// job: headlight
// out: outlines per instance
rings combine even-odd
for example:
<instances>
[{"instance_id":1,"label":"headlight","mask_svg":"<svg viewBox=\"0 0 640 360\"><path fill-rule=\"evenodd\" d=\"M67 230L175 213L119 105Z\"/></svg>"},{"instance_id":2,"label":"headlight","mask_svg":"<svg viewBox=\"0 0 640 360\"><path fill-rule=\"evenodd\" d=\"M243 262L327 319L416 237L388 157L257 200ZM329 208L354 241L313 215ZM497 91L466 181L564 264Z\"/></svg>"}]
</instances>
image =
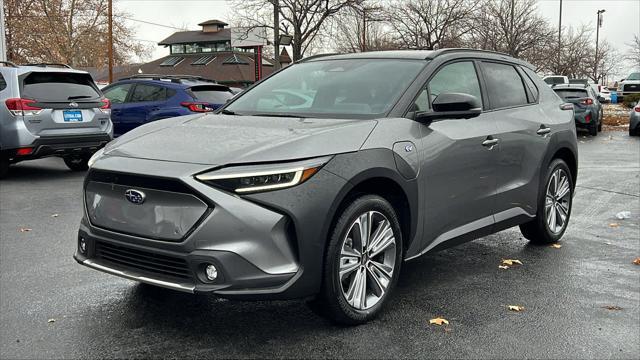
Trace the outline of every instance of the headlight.
<instances>
[{"instance_id":1,"label":"headlight","mask_svg":"<svg viewBox=\"0 0 640 360\"><path fill-rule=\"evenodd\" d=\"M88 167L92 167L95 162L104 152L104 148L101 148L101 149L94 153L88 161Z\"/></svg>"},{"instance_id":2,"label":"headlight","mask_svg":"<svg viewBox=\"0 0 640 360\"><path fill-rule=\"evenodd\" d=\"M238 193L246 193L267 191L291 187L303 183L315 174L331 157L324 157L315 159L298 162L293 162L285 164L272 164L231 167L220 169L194 176L199 180L219 188Z\"/></svg>"}]
</instances>

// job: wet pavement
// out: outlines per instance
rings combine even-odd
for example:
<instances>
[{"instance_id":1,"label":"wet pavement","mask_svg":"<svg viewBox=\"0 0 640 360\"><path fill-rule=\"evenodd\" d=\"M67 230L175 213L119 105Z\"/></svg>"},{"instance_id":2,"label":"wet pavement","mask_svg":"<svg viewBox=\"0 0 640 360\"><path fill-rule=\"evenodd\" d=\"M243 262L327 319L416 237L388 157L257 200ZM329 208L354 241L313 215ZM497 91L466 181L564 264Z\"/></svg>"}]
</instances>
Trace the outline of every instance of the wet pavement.
<instances>
[{"instance_id":1,"label":"wet pavement","mask_svg":"<svg viewBox=\"0 0 640 360\"><path fill-rule=\"evenodd\" d=\"M594 138L579 135L580 166L571 222L559 249L529 245L515 228L451 249L404 263L399 284L384 313L374 322L356 327L339 327L318 316L305 301L250 302L230 301L203 295L189 295L139 284L82 267L72 259L77 228L81 214L81 186L84 174L69 172L59 158L21 163L14 167L9 178L0 182L0 358L169 357L305 357L402 358L412 357L451 358L637 358L640 353L640 266L631 263L640 255L640 138L629 138L625 132L609 132ZM520 259L524 265L504 270L498 268L502 259ZM451 322L445 327L429 325L429 319L442 316ZM631 211L630 219L618 220L614 215L621 211ZM523 305L523 312L508 311L507 305Z\"/></svg>"}]
</instances>

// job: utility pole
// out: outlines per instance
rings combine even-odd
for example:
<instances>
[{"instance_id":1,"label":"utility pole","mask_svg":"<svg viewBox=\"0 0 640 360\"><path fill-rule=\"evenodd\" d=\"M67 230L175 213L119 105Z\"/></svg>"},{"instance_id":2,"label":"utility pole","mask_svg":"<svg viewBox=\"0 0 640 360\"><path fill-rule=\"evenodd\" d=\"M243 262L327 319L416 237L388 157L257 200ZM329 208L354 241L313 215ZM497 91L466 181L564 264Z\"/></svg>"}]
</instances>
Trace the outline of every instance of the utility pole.
<instances>
[{"instance_id":1,"label":"utility pole","mask_svg":"<svg viewBox=\"0 0 640 360\"><path fill-rule=\"evenodd\" d=\"M281 67L279 56L280 56L280 48L279 19L279 15L280 9L279 0L272 0L274 7L274 20L273 18L274 24L273 23L274 31L274 40L273 42L275 51L274 52L275 56L274 69L275 71L279 70Z\"/></svg>"},{"instance_id":2,"label":"utility pole","mask_svg":"<svg viewBox=\"0 0 640 360\"><path fill-rule=\"evenodd\" d=\"M113 23L113 15L112 0L108 0L108 65L109 83L113 83L113 26L112 21Z\"/></svg>"},{"instance_id":3,"label":"utility pole","mask_svg":"<svg viewBox=\"0 0 640 360\"><path fill-rule=\"evenodd\" d=\"M6 32L4 14L4 7L3 0L0 0L0 61L7 61L6 45L5 32Z\"/></svg>"},{"instance_id":4,"label":"utility pole","mask_svg":"<svg viewBox=\"0 0 640 360\"><path fill-rule=\"evenodd\" d=\"M596 78L596 83L600 82L599 81L598 72L599 59L598 55L599 43L599 28L601 27L602 23L602 15L600 15L606 11L602 9L597 11L596 41L595 54L594 74Z\"/></svg>"},{"instance_id":5,"label":"utility pole","mask_svg":"<svg viewBox=\"0 0 640 360\"><path fill-rule=\"evenodd\" d=\"M366 35L367 27L366 23L367 19L367 10L369 10L365 7L363 7L362 12L363 16L362 23L363 28L362 35L362 44L361 49L362 53L367 51L366 42Z\"/></svg>"},{"instance_id":6,"label":"utility pole","mask_svg":"<svg viewBox=\"0 0 640 360\"><path fill-rule=\"evenodd\" d=\"M562 50L561 45L561 41L562 21L562 0L560 0L559 18L558 39L558 43L557 66L557 70L560 70L561 58L561 52Z\"/></svg>"}]
</instances>

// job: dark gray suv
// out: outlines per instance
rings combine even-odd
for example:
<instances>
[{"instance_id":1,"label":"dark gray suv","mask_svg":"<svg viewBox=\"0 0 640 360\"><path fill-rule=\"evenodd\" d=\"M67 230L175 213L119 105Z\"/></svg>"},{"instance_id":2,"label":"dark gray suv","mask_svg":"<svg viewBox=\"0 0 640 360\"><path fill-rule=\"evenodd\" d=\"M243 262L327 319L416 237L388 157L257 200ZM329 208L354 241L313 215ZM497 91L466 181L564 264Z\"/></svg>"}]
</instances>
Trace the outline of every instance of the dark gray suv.
<instances>
[{"instance_id":1,"label":"dark gray suv","mask_svg":"<svg viewBox=\"0 0 640 360\"><path fill-rule=\"evenodd\" d=\"M234 98L217 114L187 116L157 121L134 130L113 141L91 159L84 187L85 216L81 221L75 258L81 264L111 274L167 288L193 293L210 292L227 298L284 299L316 296L326 313L340 323L357 324L376 316L394 289L403 261L518 225L526 238L538 244L559 241L568 225L577 170L576 132L571 104L564 104L525 62L501 54L463 49L448 49L435 51L396 51L314 57L287 67Z\"/></svg>"}]
</instances>

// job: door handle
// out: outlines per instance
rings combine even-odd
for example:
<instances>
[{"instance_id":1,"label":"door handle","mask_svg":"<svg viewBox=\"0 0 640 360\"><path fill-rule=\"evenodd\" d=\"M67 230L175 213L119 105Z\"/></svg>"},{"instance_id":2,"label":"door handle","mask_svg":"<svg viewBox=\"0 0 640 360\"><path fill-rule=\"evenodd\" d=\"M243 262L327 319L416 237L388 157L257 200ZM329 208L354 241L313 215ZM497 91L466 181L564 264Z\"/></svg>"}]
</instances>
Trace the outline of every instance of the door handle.
<instances>
[{"instance_id":1,"label":"door handle","mask_svg":"<svg viewBox=\"0 0 640 360\"><path fill-rule=\"evenodd\" d=\"M499 140L500 139L496 139L491 136L488 136L486 140L482 142L482 145L489 148L490 151L493 147L494 146L498 144Z\"/></svg>"},{"instance_id":2,"label":"door handle","mask_svg":"<svg viewBox=\"0 0 640 360\"><path fill-rule=\"evenodd\" d=\"M543 136L551 132L551 128L547 127L543 125L542 125L540 129L536 132L537 134Z\"/></svg>"}]
</instances>

